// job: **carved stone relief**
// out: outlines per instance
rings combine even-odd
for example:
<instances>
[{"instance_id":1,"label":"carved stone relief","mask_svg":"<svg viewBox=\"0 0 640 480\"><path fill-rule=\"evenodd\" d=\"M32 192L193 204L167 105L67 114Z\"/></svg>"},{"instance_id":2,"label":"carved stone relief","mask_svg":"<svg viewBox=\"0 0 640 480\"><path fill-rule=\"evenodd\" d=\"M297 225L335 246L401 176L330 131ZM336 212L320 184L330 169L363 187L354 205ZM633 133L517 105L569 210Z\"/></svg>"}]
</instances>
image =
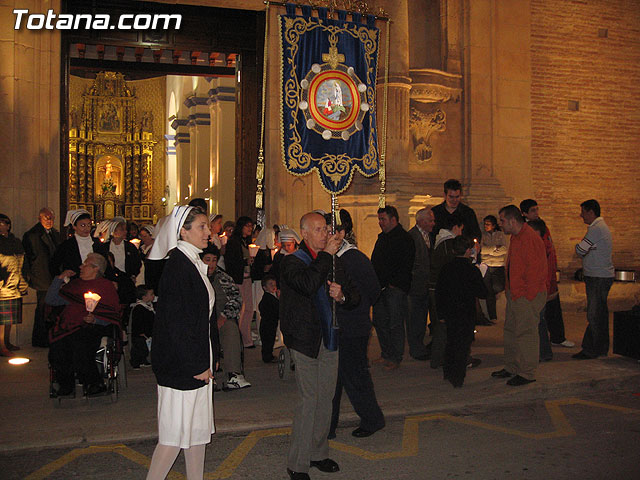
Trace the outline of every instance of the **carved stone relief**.
<instances>
[{"instance_id":1,"label":"carved stone relief","mask_svg":"<svg viewBox=\"0 0 640 480\"><path fill-rule=\"evenodd\" d=\"M418 163L424 163L430 161L433 155L433 149L430 143L430 139L433 133L438 132L444 132L446 129L446 115L444 111L438 108L430 112L425 112L411 105L410 112L410 129L414 155Z\"/></svg>"}]
</instances>

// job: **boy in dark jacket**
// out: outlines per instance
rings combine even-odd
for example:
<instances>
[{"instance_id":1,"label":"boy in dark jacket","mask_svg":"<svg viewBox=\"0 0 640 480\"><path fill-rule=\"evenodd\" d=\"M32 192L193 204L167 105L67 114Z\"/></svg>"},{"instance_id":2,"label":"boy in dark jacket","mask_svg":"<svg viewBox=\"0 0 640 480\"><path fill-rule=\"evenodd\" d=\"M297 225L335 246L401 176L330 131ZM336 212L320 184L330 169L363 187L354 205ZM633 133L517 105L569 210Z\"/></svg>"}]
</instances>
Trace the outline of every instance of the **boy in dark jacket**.
<instances>
[{"instance_id":1,"label":"boy in dark jacket","mask_svg":"<svg viewBox=\"0 0 640 480\"><path fill-rule=\"evenodd\" d=\"M155 313L153 305L154 291L145 285L136 286L136 303L132 305L131 318L131 357L130 361L133 369L137 369L141 366L150 366L151 364L148 359L150 345L153 332L153 325L155 317Z\"/></svg>"},{"instance_id":2,"label":"boy in dark jacket","mask_svg":"<svg viewBox=\"0 0 640 480\"><path fill-rule=\"evenodd\" d=\"M265 293L259 304L259 309L261 317L260 331L260 335L262 346L262 358L263 362L268 363L275 361L276 359L273 354L273 348L275 341L275 337L279 319L279 292L277 286L276 279L270 275L265 275L261 281L262 287Z\"/></svg>"},{"instance_id":3,"label":"boy in dark jacket","mask_svg":"<svg viewBox=\"0 0 640 480\"><path fill-rule=\"evenodd\" d=\"M471 258L473 243L470 239L459 235L452 241L452 251L455 257L441 269L436 286L436 299L439 318L444 320L447 330L443 369L444 379L450 381L454 387L460 388L463 384L470 355L470 347L473 339L476 314L476 298L486 298L487 292L479 269L472 264Z\"/></svg>"}]
</instances>

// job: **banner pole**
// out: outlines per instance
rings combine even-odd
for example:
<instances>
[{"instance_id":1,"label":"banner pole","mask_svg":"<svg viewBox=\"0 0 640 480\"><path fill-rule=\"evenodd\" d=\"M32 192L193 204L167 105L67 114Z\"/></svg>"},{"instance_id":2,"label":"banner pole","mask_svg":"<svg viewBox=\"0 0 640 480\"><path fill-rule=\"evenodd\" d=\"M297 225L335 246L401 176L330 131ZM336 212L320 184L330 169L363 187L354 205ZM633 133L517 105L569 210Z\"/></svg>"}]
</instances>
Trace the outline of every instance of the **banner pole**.
<instances>
[{"instance_id":1,"label":"banner pole","mask_svg":"<svg viewBox=\"0 0 640 480\"><path fill-rule=\"evenodd\" d=\"M379 180L380 184L379 204L379 208L384 208L386 205L386 161L387 139L388 111L388 90L389 68L389 57L390 33L391 21L388 21L386 26L385 47L385 67L383 91L383 113L382 117L383 121L382 136L382 146L380 154Z\"/></svg>"},{"instance_id":2,"label":"banner pole","mask_svg":"<svg viewBox=\"0 0 640 480\"><path fill-rule=\"evenodd\" d=\"M337 209L337 195L334 193L332 193L331 198L331 233L334 234L336 233L336 215L338 214ZM335 299L332 299L332 329L339 329L338 325L336 311L336 303ZM336 256L334 253L332 256L332 282L336 282Z\"/></svg>"},{"instance_id":3,"label":"banner pole","mask_svg":"<svg viewBox=\"0 0 640 480\"><path fill-rule=\"evenodd\" d=\"M269 2L266 2L265 15L265 31L263 57L262 93L260 136L260 143L256 171L256 176L257 184L255 205L258 210L258 217L265 217L260 211L264 209L264 195L263 188L265 164L264 151L265 114L266 106L267 62L268 53L269 25Z\"/></svg>"}]
</instances>

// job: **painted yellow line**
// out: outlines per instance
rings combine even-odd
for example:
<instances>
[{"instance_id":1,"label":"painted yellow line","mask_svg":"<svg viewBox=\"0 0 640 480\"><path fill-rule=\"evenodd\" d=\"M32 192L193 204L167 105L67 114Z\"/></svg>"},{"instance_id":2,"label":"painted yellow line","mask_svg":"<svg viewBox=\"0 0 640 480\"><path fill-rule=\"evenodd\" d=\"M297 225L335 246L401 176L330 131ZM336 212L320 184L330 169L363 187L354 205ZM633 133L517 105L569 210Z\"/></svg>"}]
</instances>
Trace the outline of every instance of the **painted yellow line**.
<instances>
[{"instance_id":1,"label":"painted yellow line","mask_svg":"<svg viewBox=\"0 0 640 480\"><path fill-rule=\"evenodd\" d=\"M416 456L419 451L419 428L421 423L436 420L443 420L475 427L491 431L533 440L542 440L577 435L561 408L572 405L584 405L589 407L605 409L624 414L639 414L640 410L578 399L577 397L545 401L545 406L550 417L554 430L549 432L532 433L466 418L440 413L410 416L405 418L401 447L399 450L384 452L373 452L356 446L334 441L329 442L330 448L372 461ZM26 477L26 480L39 480L44 479L67 464L82 456L107 452L116 453L148 469L150 464L150 458L122 444L117 445L93 446L73 450ZM250 432L214 472L205 474L204 478L208 480L219 480L229 478L235 471L261 439L272 437L290 435L291 428L277 428ZM172 471L167 478L171 480L184 480L185 476Z\"/></svg>"},{"instance_id":2,"label":"painted yellow line","mask_svg":"<svg viewBox=\"0 0 640 480\"><path fill-rule=\"evenodd\" d=\"M36 471L26 477L25 480L41 480L46 478L53 473L81 456L99 453L117 453L134 462L148 469L150 464L150 458L122 444L114 445L92 446L72 450L58 459L48 464ZM166 477L171 480L185 480L185 476L173 471Z\"/></svg>"},{"instance_id":3,"label":"painted yellow line","mask_svg":"<svg viewBox=\"0 0 640 480\"><path fill-rule=\"evenodd\" d=\"M276 436L290 435L292 428L280 428L256 431L251 432L234 450L222 463L214 472L205 474L204 479L211 480L225 479L230 477L248 454L253 449L260 439Z\"/></svg>"}]
</instances>

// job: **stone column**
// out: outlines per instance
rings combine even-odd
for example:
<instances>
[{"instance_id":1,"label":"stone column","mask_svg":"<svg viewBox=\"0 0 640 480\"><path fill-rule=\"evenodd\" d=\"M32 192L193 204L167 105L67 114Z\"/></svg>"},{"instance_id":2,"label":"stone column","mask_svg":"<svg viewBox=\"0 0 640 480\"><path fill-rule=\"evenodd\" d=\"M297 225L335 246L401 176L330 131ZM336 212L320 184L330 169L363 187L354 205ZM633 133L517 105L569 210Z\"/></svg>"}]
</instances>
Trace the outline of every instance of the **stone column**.
<instances>
[{"instance_id":1,"label":"stone column","mask_svg":"<svg viewBox=\"0 0 640 480\"><path fill-rule=\"evenodd\" d=\"M191 156L190 168L191 174L191 198L204 198L209 196L210 178L210 170L209 166L210 160L210 117L207 96L193 95L185 99L185 104L189 109L190 156Z\"/></svg>"},{"instance_id":2,"label":"stone column","mask_svg":"<svg viewBox=\"0 0 640 480\"><path fill-rule=\"evenodd\" d=\"M176 177L177 197L175 203L182 204L189 198L189 191L188 186L191 181L190 174L190 140L188 120L183 118L181 119L175 119L172 123L172 127L176 132L175 139L176 161Z\"/></svg>"},{"instance_id":3,"label":"stone column","mask_svg":"<svg viewBox=\"0 0 640 480\"><path fill-rule=\"evenodd\" d=\"M12 231L19 237L36 223L39 209L45 206L51 207L56 213L55 225L58 229L64 220L60 207L60 63L60 32L53 30L28 31L23 23L19 30L14 29L15 22L14 9L28 8L33 11L44 12L50 8L60 12L60 0L47 1L37 0L27 3L16 0L0 2L0 117L2 121L2 158L0 162L0 204L4 213L12 219ZM12 343L23 346L30 342L36 298L31 288L23 304L23 323L12 329Z\"/></svg>"},{"instance_id":4,"label":"stone column","mask_svg":"<svg viewBox=\"0 0 640 480\"><path fill-rule=\"evenodd\" d=\"M518 2L517 12L507 12L509 2L477 1L465 0L463 40L465 47L464 52L465 146L463 176L467 187L465 202L473 206L480 217L488 213L495 214L499 208L511 201L510 195L530 190L519 186L526 184L530 185L530 85L525 81L515 83L507 79L511 77L525 78L529 70L529 1Z\"/></svg>"},{"instance_id":5,"label":"stone column","mask_svg":"<svg viewBox=\"0 0 640 480\"><path fill-rule=\"evenodd\" d=\"M235 79L220 78L215 80L209 93L209 110L211 121L210 177L210 195L212 207L211 213L220 213L228 220L236 219L235 204L235 161L236 155L234 137L235 139Z\"/></svg>"},{"instance_id":6,"label":"stone column","mask_svg":"<svg viewBox=\"0 0 640 480\"><path fill-rule=\"evenodd\" d=\"M386 167L387 179L387 191L390 193L401 188L409 169L409 101L411 85L411 80L409 76L409 49L408 4L407 0L389 0L384 2L384 8L392 20L381 29L379 69L377 95L378 101L378 128L380 148L383 142L384 108L384 73L386 53L384 49L386 34L386 29L390 27L389 70L388 87L387 129Z\"/></svg>"}]
</instances>

